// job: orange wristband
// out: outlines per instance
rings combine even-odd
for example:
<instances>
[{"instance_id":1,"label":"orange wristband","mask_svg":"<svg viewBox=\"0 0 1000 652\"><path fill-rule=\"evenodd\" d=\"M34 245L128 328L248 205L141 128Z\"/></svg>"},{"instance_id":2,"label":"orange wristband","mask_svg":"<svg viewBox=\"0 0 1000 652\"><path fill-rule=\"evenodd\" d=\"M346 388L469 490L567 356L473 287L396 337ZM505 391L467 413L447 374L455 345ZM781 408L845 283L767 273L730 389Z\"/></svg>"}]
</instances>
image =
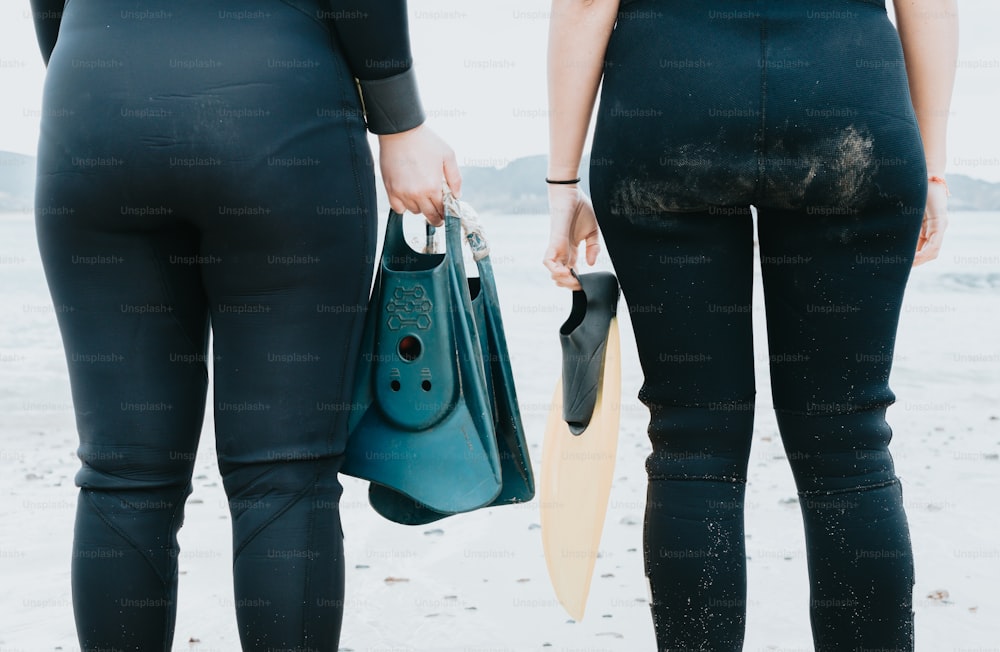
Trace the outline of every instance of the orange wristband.
<instances>
[{"instance_id":1,"label":"orange wristband","mask_svg":"<svg viewBox=\"0 0 1000 652\"><path fill-rule=\"evenodd\" d=\"M951 192L945 179L940 176L934 175L927 178L929 182L942 184L945 188L947 196L951 197Z\"/></svg>"}]
</instances>

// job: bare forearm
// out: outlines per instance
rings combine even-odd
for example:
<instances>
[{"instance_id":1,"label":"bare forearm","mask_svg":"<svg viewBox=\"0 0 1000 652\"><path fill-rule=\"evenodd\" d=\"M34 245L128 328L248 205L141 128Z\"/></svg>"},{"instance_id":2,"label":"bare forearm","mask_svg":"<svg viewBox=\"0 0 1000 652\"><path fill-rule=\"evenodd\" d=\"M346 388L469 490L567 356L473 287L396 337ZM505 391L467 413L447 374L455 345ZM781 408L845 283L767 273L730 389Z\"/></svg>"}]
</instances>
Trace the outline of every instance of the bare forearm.
<instances>
[{"instance_id":1,"label":"bare forearm","mask_svg":"<svg viewBox=\"0 0 1000 652\"><path fill-rule=\"evenodd\" d=\"M947 126L958 55L958 31L957 0L894 0L896 20L903 48L910 90L924 145L929 175L944 175L947 160L946 149Z\"/></svg>"},{"instance_id":2,"label":"bare forearm","mask_svg":"<svg viewBox=\"0 0 1000 652\"><path fill-rule=\"evenodd\" d=\"M551 12L548 57L548 77L550 154L548 178L567 179L577 177L587 131L601 78L605 52L618 10L619 0L553 0Z\"/></svg>"}]
</instances>

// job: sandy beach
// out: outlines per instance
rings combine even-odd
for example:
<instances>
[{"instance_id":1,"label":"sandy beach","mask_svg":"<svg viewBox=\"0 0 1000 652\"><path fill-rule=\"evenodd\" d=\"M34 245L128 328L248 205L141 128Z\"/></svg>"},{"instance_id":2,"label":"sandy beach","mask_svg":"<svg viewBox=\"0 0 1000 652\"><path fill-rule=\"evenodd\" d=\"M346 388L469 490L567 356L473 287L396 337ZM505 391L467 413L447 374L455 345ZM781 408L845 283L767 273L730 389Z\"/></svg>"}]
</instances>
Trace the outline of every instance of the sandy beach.
<instances>
[{"instance_id":1,"label":"sandy beach","mask_svg":"<svg viewBox=\"0 0 1000 652\"><path fill-rule=\"evenodd\" d=\"M573 623L554 598L542 555L537 501L452 517L426 527L406 527L383 520L367 506L367 484L347 477L342 505L347 559L347 598L341 650L357 652L422 651L506 652L536 650L558 652L637 652L655 650L642 567L641 536L644 502L647 410L634 398L642 381L626 309L622 306L623 405L615 482L586 617ZM1000 213L955 213L941 260L915 270L907 293L891 384L899 399L888 415L895 434L891 448L903 486L917 564L915 595L918 652L1000 652L1000 335ZM0 521L0 652L76 651L68 573L75 501L76 439L65 361L28 214L0 215ZM747 499L748 613L746 652L811 651L804 541L795 490L776 428L767 378L763 304L758 272L754 308L758 398ZM559 367L558 327L569 311L569 294L552 286L539 262L548 231L545 215L487 215L482 218L490 240L522 413L537 473L540 465L542 431ZM231 652L240 650L233 611L229 517L216 463L209 409L181 540L181 575L174 651ZM598 267L610 267L605 253Z\"/></svg>"}]
</instances>

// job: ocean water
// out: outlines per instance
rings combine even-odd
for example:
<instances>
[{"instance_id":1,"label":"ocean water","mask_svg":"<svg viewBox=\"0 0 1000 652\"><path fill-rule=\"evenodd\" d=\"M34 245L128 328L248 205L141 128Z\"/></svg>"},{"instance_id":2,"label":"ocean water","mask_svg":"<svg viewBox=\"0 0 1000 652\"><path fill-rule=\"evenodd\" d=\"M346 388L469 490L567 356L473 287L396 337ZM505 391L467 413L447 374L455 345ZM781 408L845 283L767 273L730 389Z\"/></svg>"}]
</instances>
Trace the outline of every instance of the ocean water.
<instances>
[{"instance_id":1,"label":"ocean water","mask_svg":"<svg viewBox=\"0 0 1000 652\"><path fill-rule=\"evenodd\" d=\"M536 503L443 520L439 527L407 528L382 521L367 507L364 483L347 478L342 506L348 558L348 589L343 642L344 650L591 650L631 652L653 648L641 561L647 411L635 398L642 380L627 314L622 303L622 421L615 483L586 619L572 624L551 595L538 537ZM906 295L891 383L899 399L889 417L895 433L892 451L903 482L918 564L916 602L919 652L989 646L1000 640L1000 609L994 587L1000 580L1000 553L995 501L1000 492L1000 263L1000 213L954 213L941 258L913 271ZM74 504L75 432L65 361L29 214L0 214L0 520L0 577L18 590L0 592L0 650L75 650L69 594L69 548ZM754 323L759 397L747 499L749 577L747 650L808 649L808 603L803 542L792 483L770 408L760 278L755 286ZM544 424L559 366L558 328L570 310L569 293L553 286L540 262L548 238L546 215L482 215L490 245L524 423L537 472ZM182 576L175 650L237 650L229 574L228 517L215 463L210 424L205 426L185 528L181 532ZM413 219L408 230L418 239L421 221ZM611 268L603 252L597 267ZM408 581L388 584L387 576Z\"/></svg>"}]
</instances>

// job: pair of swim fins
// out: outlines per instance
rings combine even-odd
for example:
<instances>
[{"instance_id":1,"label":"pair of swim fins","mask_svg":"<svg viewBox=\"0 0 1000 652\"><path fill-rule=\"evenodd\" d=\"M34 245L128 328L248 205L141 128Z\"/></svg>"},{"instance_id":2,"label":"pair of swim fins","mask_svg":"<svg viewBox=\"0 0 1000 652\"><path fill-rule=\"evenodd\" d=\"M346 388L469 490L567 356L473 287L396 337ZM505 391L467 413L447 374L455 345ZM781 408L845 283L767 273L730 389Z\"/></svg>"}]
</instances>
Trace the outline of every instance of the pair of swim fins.
<instances>
[{"instance_id":1,"label":"pair of swim fins","mask_svg":"<svg viewBox=\"0 0 1000 652\"><path fill-rule=\"evenodd\" d=\"M488 248L478 227L466 232L476 255L479 278L467 278L463 264L460 233L465 223L455 210L446 212L446 253L418 253L405 242L401 214L390 213L383 250L366 319L343 472L370 481L369 501L377 512L396 523L418 525L483 507L531 500L534 495L534 482L517 401Z\"/></svg>"},{"instance_id":2,"label":"pair of swim fins","mask_svg":"<svg viewBox=\"0 0 1000 652\"><path fill-rule=\"evenodd\" d=\"M577 275L582 289L574 292L571 315L559 330L562 353L562 376L556 387L548 418L543 444L541 473L539 482L541 531L546 562L552 584L559 601L576 621L583 617L604 524L617 453L621 389L620 342L616 313L620 292L616 277L608 271Z\"/></svg>"}]
</instances>

